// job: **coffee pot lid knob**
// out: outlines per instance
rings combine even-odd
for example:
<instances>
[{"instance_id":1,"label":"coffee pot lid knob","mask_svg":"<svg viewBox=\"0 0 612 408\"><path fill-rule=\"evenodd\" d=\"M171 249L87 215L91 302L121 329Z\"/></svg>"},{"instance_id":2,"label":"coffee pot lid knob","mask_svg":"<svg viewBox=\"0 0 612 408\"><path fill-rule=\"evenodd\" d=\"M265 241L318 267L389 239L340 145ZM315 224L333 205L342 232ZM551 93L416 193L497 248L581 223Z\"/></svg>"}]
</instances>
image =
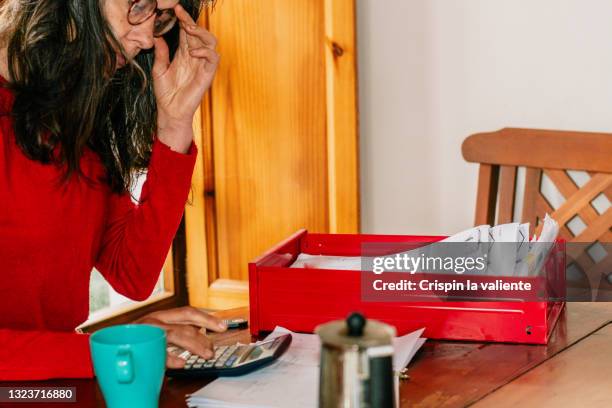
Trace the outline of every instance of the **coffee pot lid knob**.
<instances>
[{"instance_id":1,"label":"coffee pot lid knob","mask_svg":"<svg viewBox=\"0 0 612 408\"><path fill-rule=\"evenodd\" d=\"M348 336L353 337L359 337L363 336L365 326L367 322L363 315L357 312L354 312L349 315L346 320L348 331Z\"/></svg>"},{"instance_id":2,"label":"coffee pot lid knob","mask_svg":"<svg viewBox=\"0 0 612 408\"><path fill-rule=\"evenodd\" d=\"M323 345L343 349L351 349L355 347L364 348L386 345L390 345L396 333L394 327L375 320L367 319L362 313L353 312L346 319L327 322L316 327L315 331L321 338Z\"/></svg>"}]
</instances>

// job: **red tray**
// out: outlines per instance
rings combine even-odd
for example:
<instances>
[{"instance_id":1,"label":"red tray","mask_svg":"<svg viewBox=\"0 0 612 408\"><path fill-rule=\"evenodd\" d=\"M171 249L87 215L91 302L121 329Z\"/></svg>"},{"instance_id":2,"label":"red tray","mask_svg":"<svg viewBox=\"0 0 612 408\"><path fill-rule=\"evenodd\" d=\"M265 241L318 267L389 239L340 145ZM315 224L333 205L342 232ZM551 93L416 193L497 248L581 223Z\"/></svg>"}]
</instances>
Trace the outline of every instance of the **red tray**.
<instances>
[{"instance_id":1,"label":"red tray","mask_svg":"<svg viewBox=\"0 0 612 408\"><path fill-rule=\"evenodd\" d=\"M484 302L480 301L454 302L364 302L361 298L361 280L359 271L289 268L299 254L356 256L360 255L362 244L369 242L405 243L410 242L434 242L446 237L422 236L340 234L317 234L301 230L249 264L250 306L250 331L255 335L273 330L278 324L295 332L312 332L316 326L327 321L345 318L351 311L361 311L368 318L376 319L395 326L399 336L425 326L424 337L438 339L541 344L546 344L564 305L563 301L533 302ZM546 262L547 274L565 278L565 245L560 240L548 256L562 259L556 262Z\"/></svg>"}]
</instances>

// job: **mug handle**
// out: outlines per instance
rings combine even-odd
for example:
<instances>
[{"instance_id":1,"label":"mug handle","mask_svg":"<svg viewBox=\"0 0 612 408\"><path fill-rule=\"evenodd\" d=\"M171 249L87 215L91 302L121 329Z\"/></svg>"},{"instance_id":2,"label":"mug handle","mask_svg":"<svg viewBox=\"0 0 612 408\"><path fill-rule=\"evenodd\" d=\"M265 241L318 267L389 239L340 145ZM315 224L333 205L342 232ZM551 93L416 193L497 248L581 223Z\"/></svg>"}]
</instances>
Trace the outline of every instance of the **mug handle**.
<instances>
[{"instance_id":1,"label":"mug handle","mask_svg":"<svg viewBox=\"0 0 612 408\"><path fill-rule=\"evenodd\" d=\"M116 366L116 371L117 379L119 383L132 383L134 375L133 372L133 367L131 351L128 349L119 349L117 353Z\"/></svg>"}]
</instances>

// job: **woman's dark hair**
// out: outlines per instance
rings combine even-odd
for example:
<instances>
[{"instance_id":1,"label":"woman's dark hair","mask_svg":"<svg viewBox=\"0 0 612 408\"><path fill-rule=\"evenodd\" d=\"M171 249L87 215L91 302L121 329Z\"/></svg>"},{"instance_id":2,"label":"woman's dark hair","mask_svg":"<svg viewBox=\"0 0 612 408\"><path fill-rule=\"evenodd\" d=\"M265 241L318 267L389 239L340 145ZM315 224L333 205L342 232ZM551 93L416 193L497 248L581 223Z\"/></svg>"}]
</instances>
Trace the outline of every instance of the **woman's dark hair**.
<instances>
[{"instance_id":1,"label":"woman's dark hair","mask_svg":"<svg viewBox=\"0 0 612 408\"><path fill-rule=\"evenodd\" d=\"M79 163L86 145L98 154L107 171L105 180L114 192L126 192L133 183L136 171L145 168L148 164L157 121L157 112L151 77L154 50L144 50L125 67L116 71L116 58L115 49L125 53L120 43L114 36L102 13L102 2L111 0L0 0L0 42L7 47L8 65L11 81L7 86L16 94L13 108L14 128L17 144L28 157L36 161L64 166L66 180L74 173L81 174ZM180 0L181 4L196 21L206 0ZM178 44L178 23L165 37L173 57Z\"/></svg>"}]
</instances>

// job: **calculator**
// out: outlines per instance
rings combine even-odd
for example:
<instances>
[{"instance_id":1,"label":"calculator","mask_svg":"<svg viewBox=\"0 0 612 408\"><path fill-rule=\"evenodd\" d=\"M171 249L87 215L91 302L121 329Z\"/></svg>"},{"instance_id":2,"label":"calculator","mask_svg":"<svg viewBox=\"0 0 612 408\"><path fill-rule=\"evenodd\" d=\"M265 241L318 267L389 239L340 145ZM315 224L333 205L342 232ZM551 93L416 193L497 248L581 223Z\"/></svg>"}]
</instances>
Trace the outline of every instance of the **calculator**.
<instances>
[{"instance_id":1,"label":"calculator","mask_svg":"<svg viewBox=\"0 0 612 408\"><path fill-rule=\"evenodd\" d=\"M273 339L257 343L247 344L236 344L228 346L217 346L213 349L215 353L213 358L206 360L176 346L168 346L168 351L178 355L186 360L185 367L178 369L166 369L166 375L173 377L187 377L232 376L243 375L267 365L279 358L288 348L292 339L291 334L285 334Z\"/></svg>"}]
</instances>

